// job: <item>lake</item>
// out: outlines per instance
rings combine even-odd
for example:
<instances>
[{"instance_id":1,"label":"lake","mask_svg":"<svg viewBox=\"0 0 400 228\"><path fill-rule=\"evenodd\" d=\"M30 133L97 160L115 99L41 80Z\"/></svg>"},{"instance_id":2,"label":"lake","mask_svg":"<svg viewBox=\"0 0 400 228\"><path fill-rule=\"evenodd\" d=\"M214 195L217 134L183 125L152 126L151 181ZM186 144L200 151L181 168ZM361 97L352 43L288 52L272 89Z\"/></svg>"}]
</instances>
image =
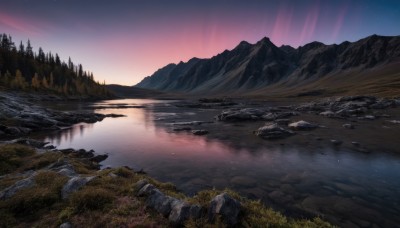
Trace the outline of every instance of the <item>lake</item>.
<instances>
[{"instance_id":1,"label":"lake","mask_svg":"<svg viewBox=\"0 0 400 228\"><path fill-rule=\"evenodd\" d=\"M356 153L347 149L338 149L322 145L313 147L298 145L292 146L282 143L278 146L271 146L268 141L258 138L243 124L208 123L213 131L207 136L196 136L188 132L176 132L172 130L175 122L192 120L213 121L213 116L222 111L217 109L200 109L178 108L173 104L177 101L168 101L137 99L125 99L81 104L51 104L54 109L73 110L96 106L111 106L121 104L144 105L144 108L130 108L124 109L116 108L94 109L98 113L106 114L113 113L127 115L121 118L107 118L100 122L92 124L78 124L69 129L43 135L38 137L50 142L59 148L92 149L100 154L107 153L110 157L102 163L103 167L112 166L129 166L136 170L142 169L152 177L161 181L172 182L181 190L190 196L200 190L214 188L220 189L231 188L252 199L260 199L266 204L288 215L297 217L322 215L326 220L344 227L396 227L400 222L400 157L389 153ZM201 125L191 127L201 129Z\"/></svg>"}]
</instances>

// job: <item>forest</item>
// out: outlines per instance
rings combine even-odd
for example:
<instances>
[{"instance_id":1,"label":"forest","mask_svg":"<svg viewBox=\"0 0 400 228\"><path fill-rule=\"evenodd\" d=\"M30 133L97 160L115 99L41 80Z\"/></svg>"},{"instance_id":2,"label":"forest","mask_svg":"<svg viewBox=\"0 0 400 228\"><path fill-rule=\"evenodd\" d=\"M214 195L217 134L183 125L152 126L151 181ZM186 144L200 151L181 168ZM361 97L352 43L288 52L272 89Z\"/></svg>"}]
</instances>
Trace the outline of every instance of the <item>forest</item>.
<instances>
[{"instance_id":1,"label":"forest","mask_svg":"<svg viewBox=\"0 0 400 228\"><path fill-rule=\"evenodd\" d=\"M46 54L40 46L37 53L33 51L33 47L28 39L25 46L21 40L18 48L14 43L11 36L6 34L0 34L0 90L17 90L22 91L48 93L69 96L95 97L102 98L112 97L114 95L106 88L105 83L96 82L92 72L84 70L82 64L74 64L70 57L67 62L61 60L59 55L48 52Z\"/></svg>"}]
</instances>

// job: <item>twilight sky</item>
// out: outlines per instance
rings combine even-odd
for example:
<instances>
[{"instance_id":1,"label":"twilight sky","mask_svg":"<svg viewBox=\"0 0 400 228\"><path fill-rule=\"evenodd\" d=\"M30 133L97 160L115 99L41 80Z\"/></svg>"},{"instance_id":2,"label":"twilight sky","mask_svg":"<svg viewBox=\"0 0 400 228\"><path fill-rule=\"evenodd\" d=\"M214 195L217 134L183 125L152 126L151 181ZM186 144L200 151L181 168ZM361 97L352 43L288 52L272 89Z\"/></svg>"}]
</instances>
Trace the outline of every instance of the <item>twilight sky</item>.
<instances>
[{"instance_id":1,"label":"twilight sky","mask_svg":"<svg viewBox=\"0 0 400 228\"><path fill-rule=\"evenodd\" d=\"M354 41L373 34L384 35L400 35L400 0L239 0L113 0L0 0L0 33L10 34L18 44L21 39L25 43L29 37L36 51L40 45L46 52L58 53L64 61L70 56L75 63L82 63L85 69L93 71L96 80L127 85L134 85L144 77L150 75L155 71L169 63L176 63L188 60L193 57L209 58L227 49L232 49L243 39L253 44L266 35L277 45L287 44L296 47L317 40L327 44L338 43L346 40Z\"/></svg>"}]
</instances>

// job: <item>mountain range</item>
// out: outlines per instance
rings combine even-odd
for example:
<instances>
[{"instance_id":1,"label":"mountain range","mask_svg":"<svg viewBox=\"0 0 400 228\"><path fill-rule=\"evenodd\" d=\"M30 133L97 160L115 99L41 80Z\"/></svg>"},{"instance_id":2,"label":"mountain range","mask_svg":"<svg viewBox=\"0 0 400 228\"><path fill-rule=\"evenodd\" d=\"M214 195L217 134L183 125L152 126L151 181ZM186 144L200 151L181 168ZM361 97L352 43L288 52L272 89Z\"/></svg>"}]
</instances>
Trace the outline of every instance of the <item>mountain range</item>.
<instances>
[{"instance_id":1,"label":"mountain range","mask_svg":"<svg viewBox=\"0 0 400 228\"><path fill-rule=\"evenodd\" d=\"M373 35L354 42L344 42L340 44L326 45L320 42L314 42L295 48L285 45L278 47L265 37L253 45L243 40L233 50L227 50L209 59L192 58L187 62L181 62L177 64L170 64L158 70L152 75L145 78L134 87L170 92L197 95L235 95L240 96L291 95L303 96L324 94L328 95L341 94L378 94L386 96L400 95L400 36L383 36Z\"/></svg>"}]
</instances>

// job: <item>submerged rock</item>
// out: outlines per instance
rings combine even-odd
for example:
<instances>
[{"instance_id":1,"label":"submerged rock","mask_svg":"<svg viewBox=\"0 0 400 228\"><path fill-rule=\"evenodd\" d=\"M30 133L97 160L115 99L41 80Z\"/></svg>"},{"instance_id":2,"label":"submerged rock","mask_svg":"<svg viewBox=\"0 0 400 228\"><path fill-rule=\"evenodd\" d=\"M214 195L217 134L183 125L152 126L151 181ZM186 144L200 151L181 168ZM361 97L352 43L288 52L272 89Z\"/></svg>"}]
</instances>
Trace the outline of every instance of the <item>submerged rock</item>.
<instances>
[{"instance_id":1,"label":"submerged rock","mask_svg":"<svg viewBox=\"0 0 400 228\"><path fill-rule=\"evenodd\" d=\"M258 136L265 139L276 139L285 138L290 136L294 134L292 131L290 131L278 126L277 124L269 124L258 129L255 133Z\"/></svg>"},{"instance_id":2,"label":"submerged rock","mask_svg":"<svg viewBox=\"0 0 400 228\"><path fill-rule=\"evenodd\" d=\"M205 135L209 133L207 130L192 130L192 134L197 135Z\"/></svg>"}]
</instances>

